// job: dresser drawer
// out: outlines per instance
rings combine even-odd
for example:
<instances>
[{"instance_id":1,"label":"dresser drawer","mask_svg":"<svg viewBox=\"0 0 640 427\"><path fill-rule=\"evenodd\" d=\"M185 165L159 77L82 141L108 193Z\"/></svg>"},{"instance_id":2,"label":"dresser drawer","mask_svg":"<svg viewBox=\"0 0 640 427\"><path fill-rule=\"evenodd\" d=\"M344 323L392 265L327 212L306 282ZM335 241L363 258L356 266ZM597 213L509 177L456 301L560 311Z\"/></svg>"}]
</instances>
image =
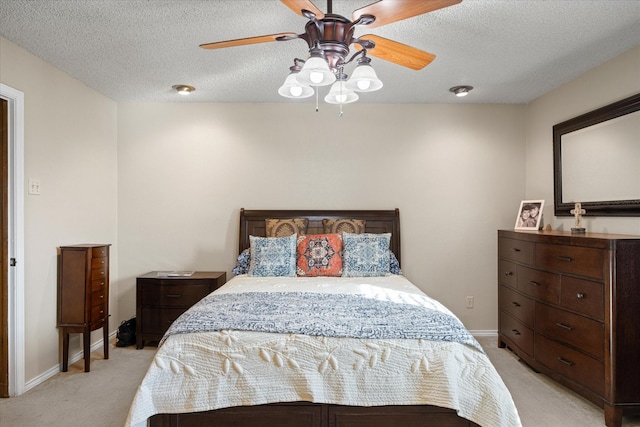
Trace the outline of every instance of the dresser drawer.
<instances>
[{"instance_id":1,"label":"dresser drawer","mask_svg":"<svg viewBox=\"0 0 640 427\"><path fill-rule=\"evenodd\" d=\"M535 244L532 242L528 242L506 238L499 238L498 247L500 257L519 262L529 264L533 264L534 260L534 250Z\"/></svg>"},{"instance_id":2,"label":"dresser drawer","mask_svg":"<svg viewBox=\"0 0 640 427\"><path fill-rule=\"evenodd\" d=\"M91 248L92 254L92 258L108 257L108 246L97 246L99 247L95 247Z\"/></svg>"},{"instance_id":3,"label":"dresser drawer","mask_svg":"<svg viewBox=\"0 0 640 427\"><path fill-rule=\"evenodd\" d=\"M563 276L561 286L561 293L560 297L562 306L594 318L600 321L604 321L604 295L603 284L571 277Z\"/></svg>"},{"instance_id":4,"label":"dresser drawer","mask_svg":"<svg viewBox=\"0 0 640 427\"><path fill-rule=\"evenodd\" d=\"M502 335L509 339L523 351L530 356L533 357L533 348L534 342L533 335L533 331L517 320L506 313L502 312L500 318L500 331Z\"/></svg>"},{"instance_id":5,"label":"dresser drawer","mask_svg":"<svg viewBox=\"0 0 640 427\"><path fill-rule=\"evenodd\" d=\"M604 349L604 328L602 323L589 319L585 317L548 306L543 304L537 303L535 312L536 320L535 328L537 332L566 343L578 348L588 353L601 360L603 359Z\"/></svg>"},{"instance_id":6,"label":"dresser drawer","mask_svg":"<svg viewBox=\"0 0 640 427\"><path fill-rule=\"evenodd\" d=\"M162 309L158 308L142 308L141 331L144 334L164 334L169 327L181 314L185 312L188 308L166 308Z\"/></svg>"},{"instance_id":7,"label":"dresser drawer","mask_svg":"<svg viewBox=\"0 0 640 427\"><path fill-rule=\"evenodd\" d=\"M209 294L211 287L207 284L200 283L198 284L190 284L189 286L175 285L142 285L141 292L142 298L141 302L143 306L187 307L188 308Z\"/></svg>"},{"instance_id":8,"label":"dresser drawer","mask_svg":"<svg viewBox=\"0 0 640 427\"><path fill-rule=\"evenodd\" d=\"M562 272L602 279L603 275L605 252L600 249L572 246L545 244L541 243L536 245L535 258L535 263L537 267Z\"/></svg>"},{"instance_id":9,"label":"dresser drawer","mask_svg":"<svg viewBox=\"0 0 640 427\"><path fill-rule=\"evenodd\" d=\"M503 260L499 260L498 272L498 276L499 282L512 287L512 288L516 288L517 282L516 265L512 262Z\"/></svg>"},{"instance_id":10,"label":"dresser drawer","mask_svg":"<svg viewBox=\"0 0 640 427\"><path fill-rule=\"evenodd\" d=\"M108 265L108 258L106 257L101 257L99 258L92 258L91 261L91 268L93 269L106 268Z\"/></svg>"},{"instance_id":11,"label":"dresser drawer","mask_svg":"<svg viewBox=\"0 0 640 427\"><path fill-rule=\"evenodd\" d=\"M91 323L94 323L103 319L106 317L105 308L104 304L97 304L99 305L92 306L91 309Z\"/></svg>"},{"instance_id":12,"label":"dresser drawer","mask_svg":"<svg viewBox=\"0 0 640 427\"><path fill-rule=\"evenodd\" d=\"M101 279L105 279L107 276L107 266L103 266L101 267L92 269L91 272L91 279L94 280Z\"/></svg>"},{"instance_id":13,"label":"dresser drawer","mask_svg":"<svg viewBox=\"0 0 640 427\"><path fill-rule=\"evenodd\" d=\"M91 305L92 307L98 305L104 305L105 301L105 294L104 290L100 290L96 291L91 292Z\"/></svg>"},{"instance_id":14,"label":"dresser drawer","mask_svg":"<svg viewBox=\"0 0 640 427\"><path fill-rule=\"evenodd\" d=\"M537 360L555 372L583 385L592 391L600 395L604 394L604 364L593 358L548 339L540 335L536 334L535 344L536 352L535 356Z\"/></svg>"},{"instance_id":15,"label":"dresser drawer","mask_svg":"<svg viewBox=\"0 0 640 427\"><path fill-rule=\"evenodd\" d=\"M92 280L91 283L91 291L95 291L103 289L105 289L106 285L106 278L98 278L100 279Z\"/></svg>"},{"instance_id":16,"label":"dresser drawer","mask_svg":"<svg viewBox=\"0 0 640 427\"><path fill-rule=\"evenodd\" d=\"M559 304L560 286L560 275L543 271L533 269L521 266L517 266L517 289L534 298L540 300L556 304Z\"/></svg>"},{"instance_id":17,"label":"dresser drawer","mask_svg":"<svg viewBox=\"0 0 640 427\"><path fill-rule=\"evenodd\" d=\"M533 300L520 294L519 294L504 286L499 286L499 303L501 308L504 312L508 313L529 327L533 328L534 322L535 304Z\"/></svg>"}]
</instances>

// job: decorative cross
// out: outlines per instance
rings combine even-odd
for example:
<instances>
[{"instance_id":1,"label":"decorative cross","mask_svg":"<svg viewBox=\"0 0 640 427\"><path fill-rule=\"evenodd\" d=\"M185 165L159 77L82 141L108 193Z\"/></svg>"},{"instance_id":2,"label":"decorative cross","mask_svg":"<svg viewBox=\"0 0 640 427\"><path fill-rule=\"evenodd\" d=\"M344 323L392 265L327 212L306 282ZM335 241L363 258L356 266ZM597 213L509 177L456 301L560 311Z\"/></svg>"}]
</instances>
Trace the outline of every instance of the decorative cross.
<instances>
[{"instance_id":1,"label":"decorative cross","mask_svg":"<svg viewBox=\"0 0 640 427\"><path fill-rule=\"evenodd\" d=\"M581 208L581 203L577 202L579 203L575 203L574 208L569 212L574 215L575 219L575 229L578 230L583 230L582 225L582 215L586 214L586 210Z\"/></svg>"}]
</instances>

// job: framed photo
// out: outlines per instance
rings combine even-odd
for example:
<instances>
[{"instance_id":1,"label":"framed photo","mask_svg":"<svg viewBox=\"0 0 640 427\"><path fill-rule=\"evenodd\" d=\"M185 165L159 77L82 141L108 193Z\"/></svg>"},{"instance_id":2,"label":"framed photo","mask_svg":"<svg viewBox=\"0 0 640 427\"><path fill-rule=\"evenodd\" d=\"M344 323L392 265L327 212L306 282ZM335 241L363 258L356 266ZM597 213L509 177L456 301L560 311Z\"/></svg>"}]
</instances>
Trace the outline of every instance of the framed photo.
<instances>
[{"instance_id":1,"label":"framed photo","mask_svg":"<svg viewBox=\"0 0 640 427\"><path fill-rule=\"evenodd\" d=\"M544 200L523 200L520 205L514 229L519 230L524 230L535 231L539 230L541 222Z\"/></svg>"}]
</instances>

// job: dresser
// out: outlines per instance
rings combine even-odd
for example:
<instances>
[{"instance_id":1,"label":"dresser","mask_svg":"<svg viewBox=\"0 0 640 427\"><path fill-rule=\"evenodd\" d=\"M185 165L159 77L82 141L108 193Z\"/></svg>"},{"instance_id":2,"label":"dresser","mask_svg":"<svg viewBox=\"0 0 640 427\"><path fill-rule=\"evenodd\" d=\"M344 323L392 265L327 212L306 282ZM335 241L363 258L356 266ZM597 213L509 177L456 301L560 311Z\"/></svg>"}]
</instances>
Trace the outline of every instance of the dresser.
<instances>
[{"instance_id":1,"label":"dresser","mask_svg":"<svg viewBox=\"0 0 640 427\"><path fill-rule=\"evenodd\" d=\"M77 245L63 246L58 248L58 280L57 325L63 336L63 356L62 371L66 372L68 368L69 346L69 333L83 333L83 346L84 368L85 372L90 372L90 336L92 331L103 328L104 360L109 358L108 334L109 300L109 244L81 244Z\"/></svg>"},{"instance_id":2,"label":"dresser","mask_svg":"<svg viewBox=\"0 0 640 427\"><path fill-rule=\"evenodd\" d=\"M555 231L525 232L498 230L499 333L499 347L507 346L532 367L604 408L606 427L621 427L623 410L640 408L640 268L640 236L634 236L588 233L583 234Z\"/></svg>"},{"instance_id":3,"label":"dresser","mask_svg":"<svg viewBox=\"0 0 640 427\"><path fill-rule=\"evenodd\" d=\"M138 349L144 348L145 341L159 341L172 323L184 312L198 301L221 286L226 282L226 272L210 272L196 271L190 276L167 276L155 271L136 277L136 345Z\"/></svg>"}]
</instances>

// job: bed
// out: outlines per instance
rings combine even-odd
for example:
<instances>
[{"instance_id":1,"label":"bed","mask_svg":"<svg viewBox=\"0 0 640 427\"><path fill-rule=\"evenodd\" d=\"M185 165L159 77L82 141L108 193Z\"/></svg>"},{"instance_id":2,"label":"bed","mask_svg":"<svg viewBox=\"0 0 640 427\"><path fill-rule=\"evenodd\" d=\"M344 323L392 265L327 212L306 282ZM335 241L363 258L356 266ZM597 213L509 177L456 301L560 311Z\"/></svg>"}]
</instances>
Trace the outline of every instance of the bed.
<instances>
[{"instance_id":1,"label":"bed","mask_svg":"<svg viewBox=\"0 0 640 427\"><path fill-rule=\"evenodd\" d=\"M362 426L451 427L456 426L513 427L522 426L509 392L482 349L454 315L438 302L428 297L401 274L360 275L353 263L354 243L360 244L370 236L376 244L386 245L390 255L379 264L401 262L399 210L247 210L241 209L239 229L239 253L253 256L252 272L239 274L189 310L170 327L137 391L125 427L252 426L339 427ZM360 219L363 225L363 234L341 233L345 263L338 275L316 276L299 271L291 278L257 274L258 245L276 240L263 238L267 235L266 219L304 219L306 236L324 234L323 220Z\"/></svg>"}]
</instances>

